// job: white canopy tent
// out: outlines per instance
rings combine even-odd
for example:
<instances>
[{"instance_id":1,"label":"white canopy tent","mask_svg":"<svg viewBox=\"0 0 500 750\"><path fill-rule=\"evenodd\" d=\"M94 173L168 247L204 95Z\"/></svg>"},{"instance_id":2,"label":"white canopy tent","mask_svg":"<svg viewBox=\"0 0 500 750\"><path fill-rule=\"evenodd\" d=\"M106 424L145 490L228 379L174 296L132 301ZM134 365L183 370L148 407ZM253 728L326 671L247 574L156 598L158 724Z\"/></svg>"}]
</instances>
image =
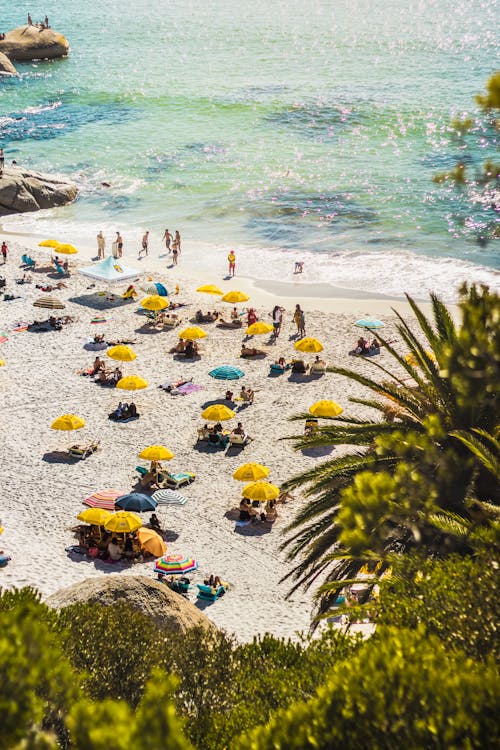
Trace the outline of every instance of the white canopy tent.
<instances>
[{"instance_id":1,"label":"white canopy tent","mask_svg":"<svg viewBox=\"0 0 500 750\"><path fill-rule=\"evenodd\" d=\"M117 282L123 282L142 275L144 272L126 265L119 260L110 256L99 263L79 269L79 273L85 276L110 284Z\"/></svg>"}]
</instances>

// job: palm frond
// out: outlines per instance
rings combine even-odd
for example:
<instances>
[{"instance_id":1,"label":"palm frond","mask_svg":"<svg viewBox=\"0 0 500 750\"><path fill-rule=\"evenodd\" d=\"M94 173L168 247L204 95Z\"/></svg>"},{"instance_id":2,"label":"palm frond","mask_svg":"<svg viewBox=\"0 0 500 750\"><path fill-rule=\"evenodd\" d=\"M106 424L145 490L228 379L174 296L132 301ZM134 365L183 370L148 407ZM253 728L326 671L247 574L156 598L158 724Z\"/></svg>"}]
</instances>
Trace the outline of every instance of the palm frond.
<instances>
[{"instance_id":1,"label":"palm frond","mask_svg":"<svg viewBox=\"0 0 500 750\"><path fill-rule=\"evenodd\" d=\"M484 430L478 429L472 429L471 431L457 430L450 432L451 436L457 439L468 448L491 474L500 480L500 441Z\"/></svg>"}]
</instances>

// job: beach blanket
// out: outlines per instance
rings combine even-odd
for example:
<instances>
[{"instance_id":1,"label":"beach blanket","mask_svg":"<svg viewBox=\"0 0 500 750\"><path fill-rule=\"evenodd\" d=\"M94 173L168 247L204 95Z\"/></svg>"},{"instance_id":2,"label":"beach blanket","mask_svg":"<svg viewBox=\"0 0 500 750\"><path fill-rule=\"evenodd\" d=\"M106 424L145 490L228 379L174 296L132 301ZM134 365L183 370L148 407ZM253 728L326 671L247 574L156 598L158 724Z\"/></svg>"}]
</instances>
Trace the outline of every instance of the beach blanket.
<instances>
[{"instance_id":1,"label":"beach blanket","mask_svg":"<svg viewBox=\"0 0 500 750\"><path fill-rule=\"evenodd\" d=\"M180 386L176 389L177 393L183 395L187 395L194 392L199 391L205 388L201 385L195 384L190 382Z\"/></svg>"},{"instance_id":2,"label":"beach blanket","mask_svg":"<svg viewBox=\"0 0 500 750\"><path fill-rule=\"evenodd\" d=\"M5 334L1 333L0 336L0 343L4 343L4 342L8 341L8 337Z\"/></svg>"},{"instance_id":3,"label":"beach blanket","mask_svg":"<svg viewBox=\"0 0 500 750\"><path fill-rule=\"evenodd\" d=\"M26 322L21 322L14 327L12 328L13 332L22 332L27 330L30 323Z\"/></svg>"},{"instance_id":4,"label":"beach blanket","mask_svg":"<svg viewBox=\"0 0 500 750\"><path fill-rule=\"evenodd\" d=\"M109 319L106 318L101 316L96 316L89 322L92 324L99 324L107 322Z\"/></svg>"}]
</instances>

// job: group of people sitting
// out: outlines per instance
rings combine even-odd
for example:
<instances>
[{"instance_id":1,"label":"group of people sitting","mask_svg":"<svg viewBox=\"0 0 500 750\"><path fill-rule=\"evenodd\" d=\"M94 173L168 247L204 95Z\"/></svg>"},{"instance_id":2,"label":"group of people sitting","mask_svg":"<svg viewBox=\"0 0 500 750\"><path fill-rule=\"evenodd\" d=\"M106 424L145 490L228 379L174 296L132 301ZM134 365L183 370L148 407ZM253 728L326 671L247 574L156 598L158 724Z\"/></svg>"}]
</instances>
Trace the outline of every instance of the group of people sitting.
<instances>
[{"instance_id":1,"label":"group of people sitting","mask_svg":"<svg viewBox=\"0 0 500 750\"><path fill-rule=\"evenodd\" d=\"M142 546L135 532L125 534L122 539L110 532L107 532L103 527L92 525L81 525L76 530L76 534L80 551L85 552L91 557L117 562L123 559L133 562L142 562L149 555Z\"/></svg>"},{"instance_id":2,"label":"group of people sitting","mask_svg":"<svg viewBox=\"0 0 500 750\"><path fill-rule=\"evenodd\" d=\"M123 378L123 373L119 366L112 370L106 368L106 363L97 356L96 356L90 375L94 378L94 382L104 386L115 387L119 380Z\"/></svg>"},{"instance_id":3,"label":"group of people sitting","mask_svg":"<svg viewBox=\"0 0 500 750\"><path fill-rule=\"evenodd\" d=\"M32 331L47 330L45 331L55 330L59 331L62 330L63 326L73 322L74 319L70 316L64 316L58 317L51 315L47 320L41 321L36 320L32 323L28 325L28 330Z\"/></svg>"},{"instance_id":4,"label":"group of people sitting","mask_svg":"<svg viewBox=\"0 0 500 750\"><path fill-rule=\"evenodd\" d=\"M245 431L241 422L237 422L237 427L230 431L224 431L222 424L219 422L212 426L206 424L198 430L198 440L205 440L214 445L225 448L229 442L244 445L252 439Z\"/></svg>"},{"instance_id":5,"label":"group of people sitting","mask_svg":"<svg viewBox=\"0 0 500 750\"><path fill-rule=\"evenodd\" d=\"M249 404L253 404L254 398L254 392L252 388L246 387L242 385L239 396L237 398L242 401ZM227 390L225 394L225 401L233 402L234 398L234 394L232 390Z\"/></svg>"},{"instance_id":6,"label":"group of people sitting","mask_svg":"<svg viewBox=\"0 0 500 750\"><path fill-rule=\"evenodd\" d=\"M41 290L45 292L50 292L64 288L67 288L67 284L63 281L59 281L54 284L36 284L36 288Z\"/></svg>"},{"instance_id":7,"label":"group of people sitting","mask_svg":"<svg viewBox=\"0 0 500 750\"><path fill-rule=\"evenodd\" d=\"M251 501L246 498L242 498L239 508L239 520L244 522L249 520L253 523L261 522L265 521L272 522L277 519L277 513L276 500L268 501L264 506L257 500Z\"/></svg>"},{"instance_id":8,"label":"group of people sitting","mask_svg":"<svg viewBox=\"0 0 500 750\"><path fill-rule=\"evenodd\" d=\"M370 344L362 335L358 340L355 347L350 353L356 355L360 355L369 356L380 353L381 344L375 337Z\"/></svg>"},{"instance_id":9,"label":"group of people sitting","mask_svg":"<svg viewBox=\"0 0 500 750\"><path fill-rule=\"evenodd\" d=\"M204 313L203 314L202 310L198 310L195 315L195 319L197 323L207 323L216 321L219 317L220 314L216 311Z\"/></svg>"},{"instance_id":10,"label":"group of people sitting","mask_svg":"<svg viewBox=\"0 0 500 750\"><path fill-rule=\"evenodd\" d=\"M148 325L157 326L167 326L174 327L179 324L181 319L178 314L174 313L167 313L163 311L156 314L148 321Z\"/></svg>"},{"instance_id":11,"label":"group of people sitting","mask_svg":"<svg viewBox=\"0 0 500 750\"><path fill-rule=\"evenodd\" d=\"M136 405L133 402L129 404L120 402L119 403L116 409L107 416L113 421L126 421L139 418L139 414L137 411Z\"/></svg>"},{"instance_id":12,"label":"group of people sitting","mask_svg":"<svg viewBox=\"0 0 500 750\"><path fill-rule=\"evenodd\" d=\"M171 349L171 353L179 354L183 355L187 358L193 358L200 353L200 349L197 342L192 340L186 340L180 339L178 343L175 347Z\"/></svg>"}]
</instances>

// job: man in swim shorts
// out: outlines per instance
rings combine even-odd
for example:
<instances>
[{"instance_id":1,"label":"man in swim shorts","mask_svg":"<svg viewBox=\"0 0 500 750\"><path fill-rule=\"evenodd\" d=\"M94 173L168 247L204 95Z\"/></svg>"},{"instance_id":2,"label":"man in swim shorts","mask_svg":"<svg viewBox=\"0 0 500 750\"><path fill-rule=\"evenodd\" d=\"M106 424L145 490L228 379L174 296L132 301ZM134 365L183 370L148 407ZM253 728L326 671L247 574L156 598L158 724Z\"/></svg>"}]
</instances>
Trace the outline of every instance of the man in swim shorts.
<instances>
[{"instance_id":1,"label":"man in swim shorts","mask_svg":"<svg viewBox=\"0 0 500 750\"><path fill-rule=\"evenodd\" d=\"M229 276L230 276L234 277L235 273L235 268L236 258L235 254L233 250L232 249L229 253L227 258L229 263Z\"/></svg>"}]
</instances>

